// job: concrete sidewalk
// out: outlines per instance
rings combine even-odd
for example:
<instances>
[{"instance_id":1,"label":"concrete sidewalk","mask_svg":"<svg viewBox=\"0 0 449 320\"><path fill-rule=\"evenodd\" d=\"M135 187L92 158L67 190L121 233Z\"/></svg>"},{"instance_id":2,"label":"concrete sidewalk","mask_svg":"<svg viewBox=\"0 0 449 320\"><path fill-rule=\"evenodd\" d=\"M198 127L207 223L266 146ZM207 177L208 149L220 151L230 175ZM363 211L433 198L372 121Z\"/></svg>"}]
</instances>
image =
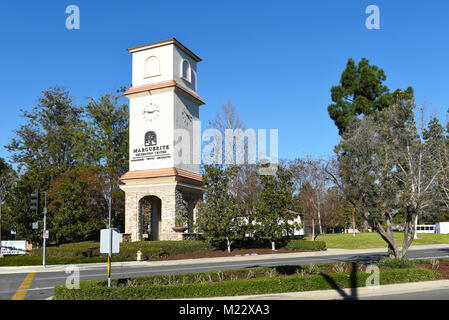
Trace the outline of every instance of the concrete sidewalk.
<instances>
[{"instance_id":1,"label":"concrete sidewalk","mask_svg":"<svg viewBox=\"0 0 449 320\"><path fill-rule=\"evenodd\" d=\"M329 249L324 251L289 253L270 254L250 256L217 257L213 258L186 259L178 260L150 261L137 262L137 261L120 262L113 262L111 267L149 267L164 266L187 265L209 263L231 262L248 261L255 261L271 259L321 257L352 254L387 253L387 248L373 248L369 249ZM0 274L28 273L31 272L57 272L64 271L69 267L77 267L81 270L92 270L106 267L106 263L83 263L85 264L65 265L50 265L45 268L41 266L24 266L0 267ZM437 244L435 245L424 245L412 246L409 251L432 249L449 249L449 244Z\"/></svg>"},{"instance_id":2,"label":"concrete sidewalk","mask_svg":"<svg viewBox=\"0 0 449 320\"><path fill-rule=\"evenodd\" d=\"M398 294L428 291L442 289L449 289L449 280L437 280L435 281L431 281L386 285L375 287L364 287L352 289L351 288L341 289L341 291L331 290L323 290L300 292L295 292L245 296L220 297L196 299L187 299L190 300L324 300L347 299L355 299L363 297L373 297L378 296Z\"/></svg>"}]
</instances>

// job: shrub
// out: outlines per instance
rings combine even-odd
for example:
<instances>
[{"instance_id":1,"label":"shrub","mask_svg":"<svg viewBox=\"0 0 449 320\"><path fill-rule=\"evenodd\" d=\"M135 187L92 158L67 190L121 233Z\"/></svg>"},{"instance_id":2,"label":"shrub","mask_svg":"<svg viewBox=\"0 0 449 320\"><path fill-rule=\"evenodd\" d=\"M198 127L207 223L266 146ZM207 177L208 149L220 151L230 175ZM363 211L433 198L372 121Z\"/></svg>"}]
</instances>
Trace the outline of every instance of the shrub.
<instances>
[{"instance_id":1,"label":"shrub","mask_svg":"<svg viewBox=\"0 0 449 320\"><path fill-rule=\"evenodd\" d=\"M63 244L59 246L48 246L46 249L46 255L53 257L93 257L100 256L99 246L100 247L98 242L89 241L87 242L82 242L67 244ZM33 249L30 253L30 255L35 256L42 256L42 248L37 249Z\"/></svg>"},{"instance_id":2,"label":"shrub","mask_svg":"<svg viewBox=\"0 0 449 320\"><path fill-rule=\"evenodd\" d=\"M183 240L194 241L205 241L205 239L203 235L202 234L194 233L184 233L182 234Z\"/></svg>"},{"instance_id":3,"label":"shrub","mask_svg":"<svg viewBox=\"0 0 449 320\"><path fill-rule=\"evenodd\" d=\"M125 242L120 244L120 253L112 255L114 259L135 259L137 251L141 249L144 257L152 259L151 258L183 253L212 249L212 247L207 243L203 241L143 241L139 242ZM105 257L105 254L100 254L99 246L99 242L81 242L79 243L65 244L58 246L47 248L47 256L52 257ZM34 256L42 256L42 248L32 250L30 254Z\"/></svg>"},{"instance_id":4,"label":"shrub","mask_svg":"<svg viewBox=\"0 0 449 320\"><path fill-rule=\"evenodd\" d=\"M341 273L345 272L346 268L346 263L344 262L338 262L333 265L332 270L336 273Z\"/></svg>"},{"instance_id":5,"label":"shrub","mask_svg":"<svg viewBox=\"0 0 449 320\"><path fill-rule=\"evenodd\" d=\"M413 261L409 260L405 258L400 259L396 258L392 259L384 259L377 263L378 266L381 266L398 269L405 268L412 268L415 266Z\"/></svg>"},{"instance_id":6,"label":"shrub","mask_svg":"<svg viewBox=\"0 0 449 320\"><path fill-rule=\"evenodd\" d=\"M212 249L211 245L204 241L143 241L139 242L130 242L121 244L120 253L115 255L120 258L136 257L136 252L141 249L143 256L150 259L165 256L177 254L187 253L199 251Z\"/></svg>"},{"instance_id":7,"label":"shrub","mask_svg":"<svg viewBox=\"0 0 449 320\"><path fill-rule=\"evenodd\" d=\"M438 270L439 268L439 264L440 266L439 260L436 258L431 258L430 260L430 264L433 270Z\"/></svg>"}]
</instances>

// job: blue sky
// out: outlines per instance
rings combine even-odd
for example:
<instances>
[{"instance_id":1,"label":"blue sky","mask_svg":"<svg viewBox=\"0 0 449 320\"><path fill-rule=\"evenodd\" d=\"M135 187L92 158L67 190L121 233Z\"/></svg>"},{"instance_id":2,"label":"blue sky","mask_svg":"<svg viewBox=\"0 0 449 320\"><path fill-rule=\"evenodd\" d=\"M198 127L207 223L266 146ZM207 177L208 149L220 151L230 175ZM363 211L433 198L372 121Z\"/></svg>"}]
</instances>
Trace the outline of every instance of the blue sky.
<instances>
[{"instance_id":1,"label":"blue sky","mask_svg":"<svg viewBox=\"0 0 449 320\"><path fill-rule=\"evenodd\" d=\"M428 103L428 113L436 113L444 120L449 104L449 25L447 21L449 2L444 0L422 1L400 0L390 1L333 0L299 1L139 1L135 0L115 1L92 0L48 1L1 1L0 6L0 107L1 111L0 158L9 156L4 147L13 136L13 130L21 124L20 109L30 110L43 90L51 86L59 85L69 88L77 104L84 104L88 96L96 96L131 84L131 55L125 48L175 37L204 60L198 66L198 92L208 104L200 108L203 127L219 111L222 103L230 99L249 128L279 129L279 157L328 156L339 141L337 130L327 113L327 106L331 103L330 88L337 83L349 57L359 60L364 57L385 70L387 77L386 83L391 90L412 86L415 90L417 104ZM81 30L65 29L66 7L71 4L78 5L81 15ZM365 7L376 4L380 9L380 30L367 30Z\"/></svg>"}]
</instances>

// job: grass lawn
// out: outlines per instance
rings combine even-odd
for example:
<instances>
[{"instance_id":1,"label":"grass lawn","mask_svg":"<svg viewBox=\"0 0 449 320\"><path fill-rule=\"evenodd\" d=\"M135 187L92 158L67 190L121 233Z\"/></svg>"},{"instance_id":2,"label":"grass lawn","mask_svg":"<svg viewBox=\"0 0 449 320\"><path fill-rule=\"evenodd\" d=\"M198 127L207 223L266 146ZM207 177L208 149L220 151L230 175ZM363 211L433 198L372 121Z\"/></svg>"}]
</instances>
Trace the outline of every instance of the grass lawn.
<instances>
[{"instance_id":1,"label":"grass lawn","mask_svg":"<svg viewBox=\"0 0 449 320\"><path fill-rule=\"evenodd\" d=\"M205 241L145 241L120 244L120 253L114 254L112 258L113 262L126 261L135 261L138 249L141 251L144 259L154 260L177 259L190 259L212 257L220 257L238 254L251 254L256 253L261 254L272 253L271 249L255 247L247 248L234 248L233 254L228 254L227 251L215 248L210 244ZM46 261L47 265L64 264L97 263L107 261L107 255L100 253L100 246L98 242L88 241L84 242L65 244L58 246L48 246L46 251L47 257ZM42 265L42 248L38 249L34 249L26 256L6 256L0 260L0 267L5 266L23 266ZM325 250L325 242L319 241L289 240L279 252L308 251Z\"/></svg>"},{"instance_id":2,"label":"grass lawn","mask_svg":"<svg viewBox=\"0 0 449 320\"><path fill-rule=\"evenodd\" d=\"M127 261L135 261L137 252L140 248L145 258L155 258L177 254L187 252L199 251L209 249L210 245L200 241L157 241L151 242L148 241L144 242L122 243L120 246L120 253L112 255L112 262ZM48 246L46 251L47 255L46 260L46 265L92 263L107 262L107 255L100 253L100 245L98 242L89 241L83 242L64 244L57 246ZM6 256L0 260L0 267L5 266L27 266L42 265L42 248L32 250L29 255L23 256Z\"/></svg>"},{"instance_id":3,"label":"grass lawn","mask_svg":"<svg viewBox=\"0 0 449 320\"><path fill-rule=\"evenodd\" d=\"M317 236L317 240L326 242L327 248L354 249L381 248L387 248L386 242L382 239L378 233L373 232L371 233L358 233L354 238L352 234L325 234ZM418 234L419 239L413 240L412 246L417 245L442 244L449 244L449 235L445 234ZM402 245L403 237L403 232L397 232L393 234L396 242L400 247ZM310 240L310 236L306 238Z\"/></svg>"},{"instance_id":4,"label":"grass lawn","mask_svg":"<svg viewBox=\"0 0 449 320\"><path fill-rule=\"evenodd\" d=\"M46 265L74 264L87 263L94 263L107 262L107 258L103 257L50 257L46 257ZM37 266L42 265L42 256L6 256L0 260L0 266ZM120 259L119 261L129 261L134 259ZM114 262L118 261L113 259L111 260Z\"/></svg>"}]
</instances>

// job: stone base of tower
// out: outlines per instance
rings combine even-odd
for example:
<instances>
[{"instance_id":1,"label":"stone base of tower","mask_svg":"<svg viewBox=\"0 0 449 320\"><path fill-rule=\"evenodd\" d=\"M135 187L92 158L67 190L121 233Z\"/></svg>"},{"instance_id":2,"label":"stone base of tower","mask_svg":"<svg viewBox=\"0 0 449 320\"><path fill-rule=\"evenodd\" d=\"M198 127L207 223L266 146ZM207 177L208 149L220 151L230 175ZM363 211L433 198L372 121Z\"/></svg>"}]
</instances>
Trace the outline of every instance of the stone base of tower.
<instances>
[{"instance_id":1,"label":"stone base of tower","mask_svg":"<svg viewBox=\"0 0 449 320\"><path fill-rule=\"evenodd\" d=\"M167 169L147 170L129 172L124 175L120 179L122 183L120 187L125 193L125 233L130 235L131 241L154 240L182 240L184 233L174 231L176 216L182 214L187 215L190 223L196 220L197 209L197 203L201 198L203 193L201 176L187 171L174 168Z\"/></svg>"}]
</instances>

